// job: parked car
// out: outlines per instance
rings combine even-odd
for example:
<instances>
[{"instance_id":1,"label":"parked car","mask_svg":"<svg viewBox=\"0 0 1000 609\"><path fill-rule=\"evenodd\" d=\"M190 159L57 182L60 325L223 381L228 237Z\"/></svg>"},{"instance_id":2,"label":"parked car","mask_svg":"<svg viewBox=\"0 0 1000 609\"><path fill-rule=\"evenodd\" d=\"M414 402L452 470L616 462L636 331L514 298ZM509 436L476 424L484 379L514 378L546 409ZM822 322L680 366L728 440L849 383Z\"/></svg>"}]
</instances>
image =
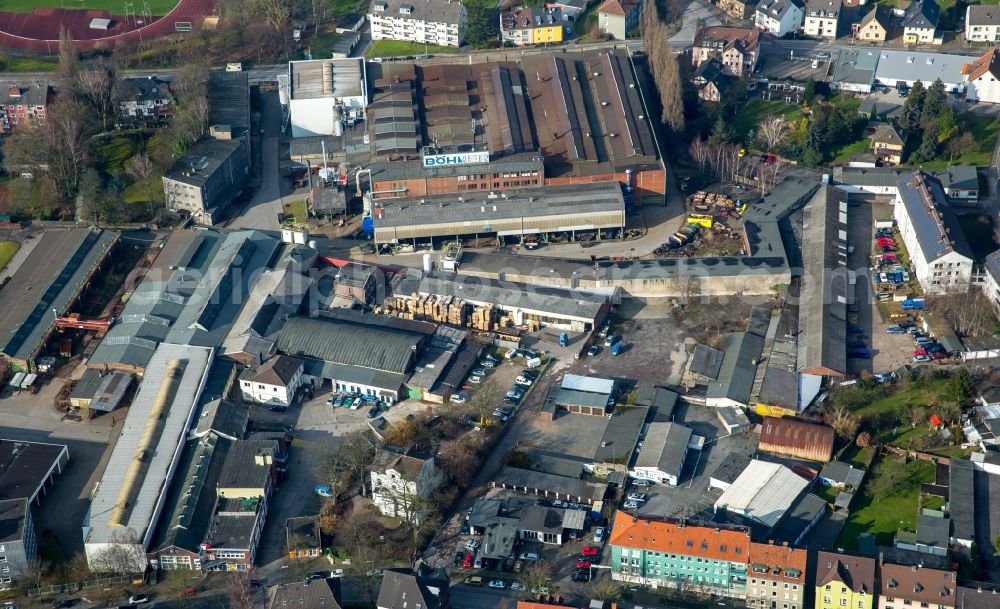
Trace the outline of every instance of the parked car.
<instances>
[{"instance_id":1,"label":"parked car","mask_svg":"<svg viewBox=\"0 0 1000 609\"><path fill-rule=\"evenodd\" d=\"M571 581L578 582L588 582L590 579L589 570L585 571L578 571L574 573L571 577Z\"/></svg>"},{"instance_id":2,"label":"parked car","mask_svg":"<svg viewBox=\"0 0 1000 609\"><path fill-rule=\"evenodd\" d=\"M145 603L149 602L150 598L148 594L139 594L130 596L128 603L133 604L138 604Z\"/></svg>"},{"instance_id":3,"label":"parked car","mask_svg":"<svg viewBox=\"0 0 1000 609\"><path fill-rule=\"evenodd\" d=\"M637 479L632 481L634 486L642 487L646 487L651 486L651 482L647 480L643 479Z\"/></svg>"},{"instance_id":4,"label":"parked car","mask_svg":"<svg viewBox=\"0 0 1000 609\"><path fill-rule=\"evenodd\" d=\"M514 397L510 396L506 396L503 400L504 403L514 405L518 405L522 399Z\"/></svg>"},{"instance_id":5,"label":"parked car","mask_svg":"<svg viewBox=\"0 0 1000 609\"><path fill-rule=\"evenodd\" d=\"M465 568L472 568L474 562L474 558L472 553L466 551L462 566Z\"/></svg>"},{"instance_id":6,"label":"parked car","mask_svg":"<svg viewBox=\"0 0 1000 609\"><path fill-rule=\"evenodd\" d=\"M816 53L816 57L819 59L829 59L832 57L831 56L830 52L826 51L821 51Z\"/></svg>"},{"instance_id":7,"label":"parked car","mask_svg":"<svg viewBox=\"0 0 1000 609\"><path fill-rule=\"evenodd\" d=\"M539 559L539 554L535 552L524 552L519 555L519 559L522 560L534 561Z\"/></svg>"},{"instance_id":8,"label":"parked car","mask_svg":"<svg viewBox=\"0 0 1000 609\"><path fill-rule=\"evenodd\" d=\"M591 566L591 562L588 560L578 560L576 563L576 567L579 569L589 569Z\"/></svg>"},{"instance_id":9,"label":"parked car","mask_svg":"<svg viewBox=\"0 0 1000 609\"><path fill-rule=\"evenodd\" d=\"M546 587L533 588L529 591L533 595L538 595L547 596L549 593L549 589Z\"/></svg>"},{"instance_id":10,"label":"parked car","mask_svg":"<svg viewBox=\"0 0 1000 609\"><path fill-rule=\"evenodd\" d=\"M523 398L524 394L522 392L515 389L512 389L506 393L506 397L514 398L519 400Z\"/></svg>"},{"instance_id":11,"label":"parked car","mask_svg":"<svg viewBox=\"0 0 1000 609\"><path fill-rule=\"evenodd\" d=\"M584 546L581 550L581 555L587 557L592 557L600 555L600 549L596 547L592 546Z\"/></svg>"},{"instance_id":12,"label":"parked car","mask_svg":"<svg viewBox=\"0 0 1000 609\"><path fill-rule=\"evenodd\" d=\"M886 328L885 332L888 334L905 334L906 330L898 325L896 326L891 326Z\"/></svg>"},{"instance_id":13,"label":"parked car","mask_svg":"<svg viewBox=\"0 0 1000 609\"><path fill-rule=\"evenodd\" d=\"M485 359L479 362L479 366L489 369L496 367L496 362L489 359Z\"/></svg>"},{"instance_id":14,"label":"parked car","mask_svg":"<svg viewBox=\"0 0 1000 609\"><path fill-rule=\"evenodd\" d=\"M381 405L376 404L376 405L371 407L367 413L367 418L375 418L381 413L382 409Z\"/></svg>"},{"instance_id":15,"label":"parked car","mask_svg":"<svg viewBox=\"0 0 1000 609\"><path fill-rule=\"evenodd\" d=\"M467 395L463 392L459 392L451 395L449 399L450 402L458 404L464 404L467 400Z\"/></svg>"},{"instance_id":16,"label":"parked car","mask_svg":"<svg viewBox=\"0 0 1000 609\"><path fill-rule=\"evenodd\" d=\"M915 363L920 363L929 362L933 359L928 355L916 355L911 359Z\"/></svg>"},{"instance_id":17,"label":"parked car","mask_svg":"<svg viewBox=\"0 0 1000 609\"><path fill-rule=\"evenodd\" d=\"M519 375L515 380L516 385L530 386L534 383L533 379L523 376L525 375Z\"/></svg>"},{"instance_id":18,"label":"parked car","mask_svg":"<svg viewBox=\"0 0 1000 609\"><path fill-rule=\"evenodd\" d=\"M532 380L537 380L539 376L539 372L529 369L527 369L521 372L521 376L523 376Z\"/></svg>"},{"instance_id":19,"label":"parked car","mask_svg":"<svg viewBox=\"0 0 1000 609\"><path fill-rule=\"evenodd\" d=\"M453 562L453 566L457 567L461 567L463 564L465 556L465 552L458 551L455 555Z\"/></svg>"},{"instance_id":20,"label":"parked car","mask_svg":"<svg viewBox=\"0 0 1000 609\"><path fill-rule=\"evenodd\" d=\"M473 385L482 383L483 377L478 375L471 375L467 380L468 383Z\"/></svg>"},{"instance_id":21,"label":"parked car","mask_svg":"<svg viewBox=\"0 0 1000 609\"><path fill-rule=\"evenodd\" d=\"M936 342L929 337L925 337L921 336L922 337L916 337L915 340L916 344L923 346L929 344Z\"/></svg>"},{"instance_id":22,"label":"parked car","mask_svg":"<svg viewBox=\"0 0 1000 609\"><path fill-rule=\"evenodd\" d=\"M473 370L472 370L471 374L474 376L486 377L488 375L488 371L484 368L477 368Z\"/></svg>"},{"instance_id":23,"label":"parked car","mask_svg":"<svg viewBox=\"0 0 1000 609\"><path fill-rule=\"evenodd\" d=\"M627 501L623 504L622 508L625 510L634 510L638 508L639 506L638 502L632 501Z\"/></svg>"},{"instance_id":24,"label":"parked car","mask_svg":"<svg viewBox=\"0 0 1000 609\"><path fill-rule=\"evenodd\" d=\"M569 503L559 500L557 500L553 502L552 507L565 509L569 507Z\"/></svg>"},{"instance_id":25,"label":"parked car","mask_svg":"<svg viewBox=\"0 0 1000 609\"><path fill-rule=\"evenodd\" d=\"M593 357L598 355L600 351L600 347L597 345L593 345L588 349L587 354L588 356Z\"/></svg>"},{"instance_id":26,"label":"parked car","mask_svg":"<svg viewBox=\"0 0 1000 609\"><path fill-rule=\"evenodd\" d=\"M627 495L627 499L632 501L641 502L646 500L646 496L645 493L636 492L632 492Z\"/></svg>"},{"instance_id":27,"label":"parked car","mask_svg":"<svg viewBox=\"0 0 1000 609\"><path fill-rule=\"evenodd\" d=\"M491 580L488 585L489 588L494 589L505 589L505 583L501 580Z\"/></svg>"},{"instance_id":28,"label":"parked car","mask_svg":"<svg viewBox=\"0 0 1000 609\"><path fill-rule=\"evenodd\" d=\"M316 485L314 488L314 492L321 497L332 498L334 495L330 486L326 485Z\"/></svg>"},{"instance_id":29,"label":"parked car","mask_svg":"<svg viewBox=\"0 0 1000 609\"><path fill-rule=\"evenodd\" d=\"M482 577L478 576L470 576L465 578L464 583L471 586L482 587Z\"/></svg>"},{"instance_id":30,"label":"parked car","mask_svg":"<svg viewBox=\"0 0 1000 609\"><path fill-rule=\"evenodd\" d=\"M519 582L513 582L511 585L511 590L514 591L520 591L525 589L525 585Z\"/></svg>"},{"instance_id":31,"label":"parked car","mask_svg":"<svg viewBox=\"0 0 1000 609\"><path fill-rule=\"evenodd\" d=\"M604 541L605 529L604 527L598 527L596 531L595 530L594 541L596 543L601 543Z\"/></svg>"},{"instance_id":32,"label":"parked car","mask_svg":"<svg viewBox=\"0 0 1000 609\"><path fill-rule=\"evenodd\" d=\"M481 543L477 540L468 540L465 545L466 549L472 551L476 551L481 547Z\"/></svg>"},{"instance_id":33,"label":"parked car","mask_svg":"<svg viewBox=\"0 0 1000 609\"><path fill-rule=\"evenodd\" d=\"M618 339L615 335L609 334L604 342L604 347L612 347Z\"/></svg>"}]
</instances>

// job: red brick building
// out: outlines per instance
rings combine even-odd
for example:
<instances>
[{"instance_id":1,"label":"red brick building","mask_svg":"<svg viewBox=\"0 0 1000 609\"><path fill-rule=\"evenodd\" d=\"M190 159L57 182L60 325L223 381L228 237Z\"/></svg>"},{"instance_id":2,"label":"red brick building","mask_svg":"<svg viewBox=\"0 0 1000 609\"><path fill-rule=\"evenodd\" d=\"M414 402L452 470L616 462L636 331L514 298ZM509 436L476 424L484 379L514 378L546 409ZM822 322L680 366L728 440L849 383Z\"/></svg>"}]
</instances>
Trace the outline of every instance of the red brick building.
<instances>
[{"instance_id":1,"label":"red brick building","mask_svg":"<svg viewBox=\"0 0 1000 609\"><path fill-rule=\"evenodd\" d=\"M25 87L13 85L9 87L6 101L0 107L0 132L9 133L19 126L44 122L51 95L51 88L46 84L37 84Z\"/></svg>"}]
</instances>

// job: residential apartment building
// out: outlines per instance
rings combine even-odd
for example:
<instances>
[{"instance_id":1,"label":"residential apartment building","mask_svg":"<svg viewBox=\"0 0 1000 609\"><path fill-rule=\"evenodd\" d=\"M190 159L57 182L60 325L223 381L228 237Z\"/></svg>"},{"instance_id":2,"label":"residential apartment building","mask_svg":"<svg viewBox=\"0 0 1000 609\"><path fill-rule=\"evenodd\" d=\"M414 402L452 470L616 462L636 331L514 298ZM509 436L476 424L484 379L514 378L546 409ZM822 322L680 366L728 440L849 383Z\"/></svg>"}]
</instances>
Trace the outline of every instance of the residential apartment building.
<instances>
[{"instance_id":1,"label":"residential apartment building","mask_svg":"<svg viewBox=\"0 0 1000 609\"><path fill-rule=\"evenodd\" d=\"M815 609L875 609L876 561L872 558L820 551L817 556L815 600Z\"/></svg>"},{"instance_id":2,"label":"residential apartment building","mask_svg":"<svg viewBox=\"0 0 1000 609\"><path fill-rule=\"evenodd\" d=\"M966 7L965 30L965 37L967 42L1000 42L1000 7L993 5L970 5Z\"/></svg>"},{"instance_id":3,"label":"residential apartment building","mask_svg":"<svg viewBox=\"0 0 1000 609\"><path fill-rule=\"evenodd\" d=\"M245 401L269 405L280 405L289 406L294 400L297 392L303 381L303 363L298 359L283 355L275 355L257 369L247 369L241 377L240 386Z\"/></svg>"},{"instance_id":4,"label":"residential apartment building","mask_svg":"<svg viewBox=\"0 0 1000 609\"><path fill-rule=\"evenodd\" d=\"M654 587L663 587L693 590L735 598L745 598L747 591L748 565L750 554L750 536L747 528L714 524L706 525L667 519L637 518L623 512L617 512L610 537L612 576L614 580Z\"/></svg>"},{"instance_id":5,"label":"residential apartment building","mask_svg":"<svg viewBox=\"0 0 1000 609\"><path fill-rule=\"evenodd\" d=\"M560 9L554 7L546 8L517 7L500 13L500 30L502 43L517 46L521 46L539 44L558 43L563 40L564 25Z\"/></svg>"},{"instance_id":6,"label":"residential apartment building","mask_svg":"<svg viewBox=\"0 0 1000 609\"><path fill-rule=\"evenodd\" d=\"M972 252L939 180L919 170L899 180L894 207L894 215L903 241L909 254L915 275L925 293L932 294L967 291L970 287L973 261Z\"/></svg>"},{"instance_id":7,"label":"residential apartment building","mask_svg":"<svg viewBox=\"0 0 1000 609\"><path fill-rule=\"evenodd\" d=\"M854 39L859 41L876 43L886 41L889 37L889 29L891 25L891 21L889 16L885 9L877 4L874 9L868 12L858 23L852 24L852 30Z\"/></svg>"},{"instance_id":8,"label":"residential apartment building","mask_svg":"<svg viewBox=\"0 0 1000 609\"><path fill-rule=\"evenodd\" d=\"M966 99L990 103L1000 103L1000 49L992 48L971 63L962 67L966 78ZM1000 8L993 7L999 14Z\"/></svg>"},{"instance_id":9,"label":"residential apartment building","mask_svg":"<svg viewBox=\"0 0 1000 609\"><path fill-rule=\"evenodd\" d=\"M761 31L751 28L715 26L700 28L696 33L692 48L692 64L695 69L710 59L716 59L723 65L723 74L744 78L753 73L758 61Z\"/></svg>"},{"instance_id":10,"label":"residential apartment building","mask_svg":"<svg viewBox=\"0 0 1000 609\"><path fill-rule=\"evenodd\" d=\"M804 7L800 0L761 0L757 6L754 16L755 27L779 37L784 36L799 29L803 23Z\"/></svg>"},{"instance_id":11,"label":"residential apartment building","mask_svg":"<svg viewBox=\"0 0 1000 609\"><path fill-rule=\"evenodd\" d=\"M419 521L421 516L416 505L417 498L426 498L442 484L443 477L438 470L432 457L426 458L384 450L377 455L370 473L373 503L383 515L415 521Z\"/></svg>"},{"instance_id":12,"label":"residential apartment building","mask_svg":"<svg viewBox=\"0 0 1000 609\"><path fill-rule=\"evenodd\" d=\"M748 575L750 579L746 602L748 609L804 609L807 561L807 550L782 544L750 542L750 569Z\"/></svg>"},{"instance_id":13,"label":"residential apartment building","mask_svg":"<svg viewBox=\"0 0 1000 609\"><path fill-rule=\"evenodd\" d=\"M9 87L6 101L0 108L0 133L9 133L19 126L43 123L46 117L47 107L52 95L51 89L48 84L36 84L25 87L13 85Z\"/></svg>"},{"instance_id":14,"label":"residential apartment building","mask_svg":"<svg viewBox=\"0 0 1000 609\"><path fill-rule=\"evenodd\" d=\"M957 577L955 571L948 571L916 565L912 566L887 563L881 563L880 568L880 593L878 601L878 609L907 609L914 607L937 609L955 609L957 594Z\"/></svg>"},{"instance_id":15,"label":"residential apartment building","mask_svg":"<svg viewBox=\"0 0 1000 609\"><path fill-rule=\"evenodd\" d=\"M941 44L943 39L935 35L938 22L940 9L934 0L914 0L906 9L902 20L903 28L903 43L908 44Z\"/></svg>"},{"instance_id":16,"label":"residential apartment building","mask_svg":"<svg viewBox=\"0 0 1000 609\"><path fill-rule=\"evenodd\" d=\"M984 260L985 277L982 286L985 295L999 315L1000 313L1000 249L988 255Z\"/></svg>"},{"instance_id":17,"label":"residential apartment building","mask_svg":"<svg viewBox=\"0 0 1000 609\"><path fill-rule=\"evenodd\" d=\"M466 21L466 11L463 4L458 0L376 0L371 3L368 18L371 25L372 40L395 40L454 47L459 47L464 36Z\"/></svg>"},{"instance_id":18,"label":"residential apartment building","mask_svg":"<svg viewBox=\"0 0 1000 609\"><path fill-rule=\"evenodd\" d=\"M754 10L754 4L753 0L719 0L717 5L721 10L735 19L744 20L748 20L752 18Z\"/></svg>"},{"instance_id":19,"label":"residential apartment building","mask_svg":"<svg viewBox=\"0 0 1000 609\"><path fill-rule=\"evenodd\" d=\"M601 31L612 36L615 40L624 40L638 28L642 0L605 0L598 10L598 26Z\"/></svg>"},{"instance_id":20,"label":"residential apartment building","mask_svg":"<svg viewBox=\"0 0 1000 609\"><path fill-rule=\"evenodd\" d=\"M37 539L31 513L31 504L23 499L0 500L0 590L10 589L25 569L29 568L31 563L37 559Z\"/></svg>"},{"instance_id":21,"label":"residential apartment building","mask_svg":"<svg viewBox=\"0 0 1000 609\"><path fill-rule=\"evenodd\" d=\"M809 0L806 7L803 31L806 35L834 40L837 36L843 6L841 0Z\"/></svg>"}]
</instances>

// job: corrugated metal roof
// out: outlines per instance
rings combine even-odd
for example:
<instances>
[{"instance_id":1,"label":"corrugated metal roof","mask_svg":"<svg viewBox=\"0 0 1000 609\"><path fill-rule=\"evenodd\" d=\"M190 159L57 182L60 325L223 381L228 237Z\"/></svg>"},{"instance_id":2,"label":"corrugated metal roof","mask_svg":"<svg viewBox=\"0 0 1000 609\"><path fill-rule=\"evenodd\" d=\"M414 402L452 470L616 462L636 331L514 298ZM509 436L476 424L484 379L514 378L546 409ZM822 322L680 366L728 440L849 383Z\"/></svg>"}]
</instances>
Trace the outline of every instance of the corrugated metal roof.
<instances>
[{"instance_id":1,"label":"corrugated metal roof","mask_svg":"<svg viewBox=\"0 0 1000 609\"><path fill-rule=\"evenodd\" d=\"M797 475L789 469L779 464L754 460L749 465L715 503L715 507L738 513L769 526L774 527L804 489L808 486L808 482Z\"/></svg>"},{"instance_id":2,"label":"corrugated metal roof","mask_svg":"<svg viewBox=\"0 0 1000 609\"><path fill-rule=\"evenodd\" d=\"M762 426L759 445L760 450L782 454L795 454L803 458L812 458L816 460L828 461L832 452L834 441L834 430L829 427L787 417L765 417Z\"/></svg>"},{"instance_id":3,"label":"corrugated metal roof","mask_svg":"<svg viewBox=\"0 0 1000 609\"><path fill-rule=\"evenodd\" d=\"M646 438L635 463L635 467L654 468L673 476L680 476L689 441L693 433L691 429L679 424L655 422L649 424L647 431Z\"/></svg>"},{"instance_id":4,"label":"corrugated metal roof","mask_svg":"<svg viewBox=\"0 0 1000 609\"><path fill-rule=\"evenodd\" d=\"M402 374L408 372L423 336L418 334L396 330L387 330L370 326L358 326L327 319L300 317L295 317L287 320L278 337L278 349L286 354L321 359L327 362Z\"/></svg>"}]
</instances>

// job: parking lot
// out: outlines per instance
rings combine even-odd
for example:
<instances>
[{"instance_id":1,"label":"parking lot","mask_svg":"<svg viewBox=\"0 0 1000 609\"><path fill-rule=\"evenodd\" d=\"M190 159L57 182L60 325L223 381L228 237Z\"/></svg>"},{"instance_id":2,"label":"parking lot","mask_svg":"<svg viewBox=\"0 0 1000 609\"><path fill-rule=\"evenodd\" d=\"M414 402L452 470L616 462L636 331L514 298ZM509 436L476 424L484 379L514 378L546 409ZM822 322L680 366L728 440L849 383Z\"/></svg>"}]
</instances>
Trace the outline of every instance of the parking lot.
<instances>
[{"instance_id":1,"label":"parking lot","mask_svg":"<svg viewBox=\"0 0 1000 609\"><path fill-rule=\"evenodd\" d=\"M576 361L571 360L566 372L583 375L591 375L667 385L679 384L686 357L684 346L685 338L683 328L665 311L665 316L661 318L635 318L622 320L614 325L611 333L621 337L622 348L620 354L616 356L602 345L598 354L594 357L585 356Z\"/></svg>"}]
</instances>

